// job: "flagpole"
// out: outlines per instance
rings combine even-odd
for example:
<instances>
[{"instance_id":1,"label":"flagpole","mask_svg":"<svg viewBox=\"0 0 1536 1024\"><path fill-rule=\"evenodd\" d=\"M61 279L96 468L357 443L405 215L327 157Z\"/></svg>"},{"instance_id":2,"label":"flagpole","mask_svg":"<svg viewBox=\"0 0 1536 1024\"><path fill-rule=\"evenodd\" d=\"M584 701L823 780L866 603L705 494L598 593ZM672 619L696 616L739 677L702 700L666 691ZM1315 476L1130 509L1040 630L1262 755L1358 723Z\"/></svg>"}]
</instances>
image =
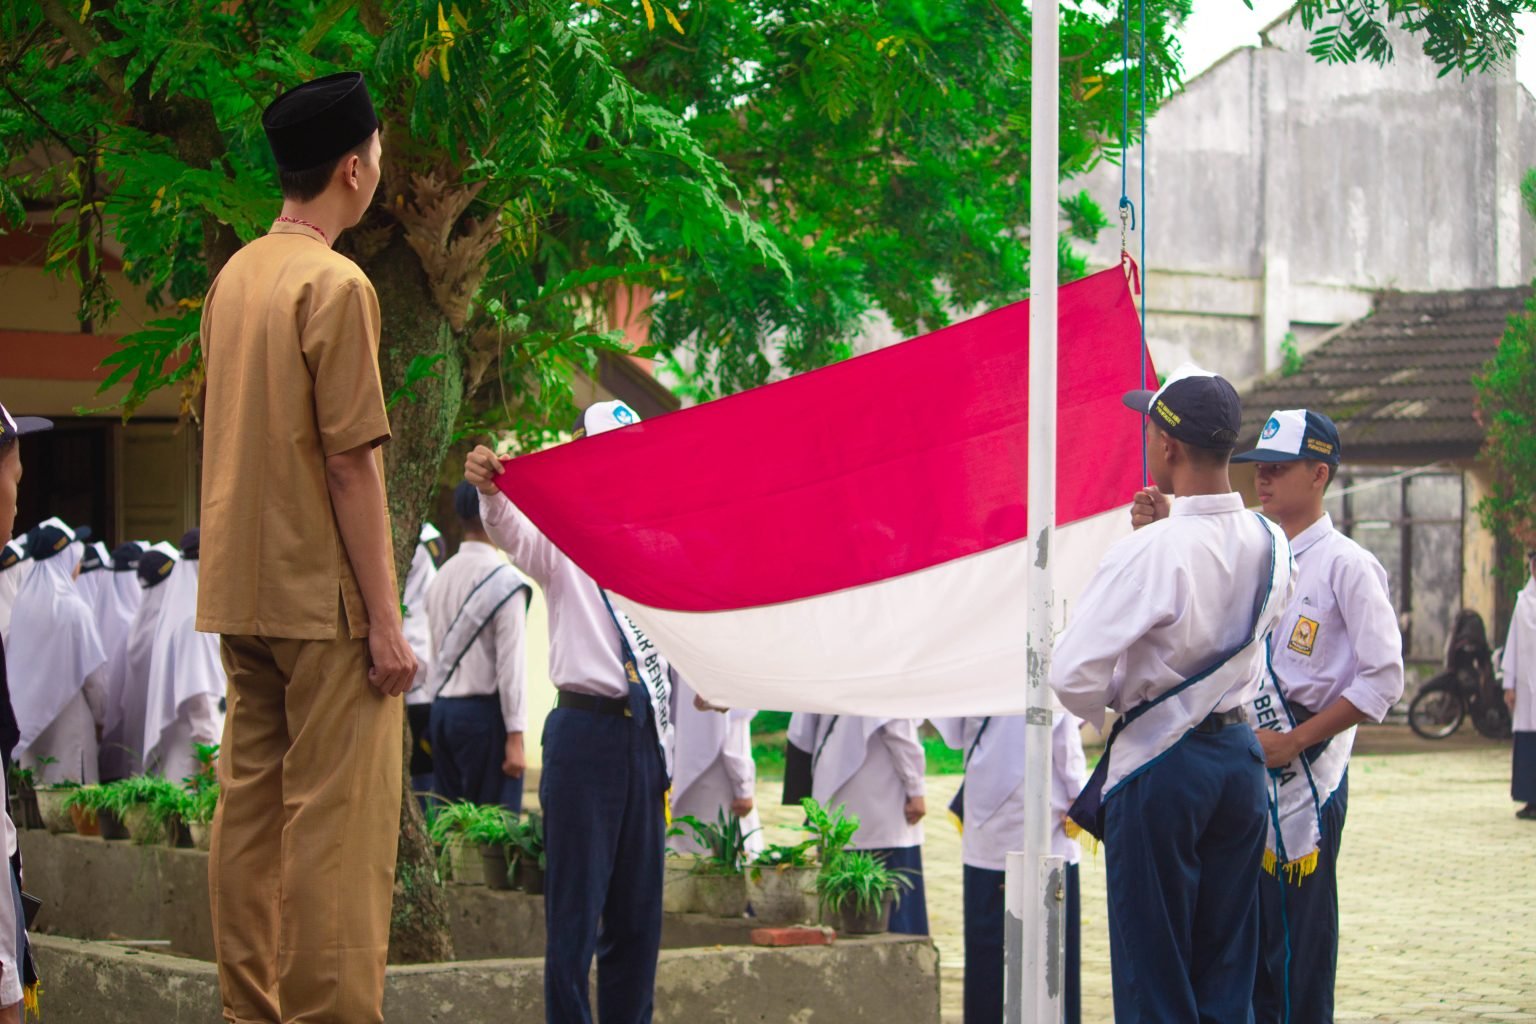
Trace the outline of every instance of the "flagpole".
<instances>
[{"instance_id":1,"label":"flagpole","mask_svg":"<svg viewBox=\"0 0 1536 1024\"><path fill-rule=\"evenodd\" d=\"M1051 857L1051 763L1052 699L1048 683L1053 641L1053 570L1056 480L1057 337L1058 333L1057 272L1059 133L1059 0L1032 0L1032 82L1030 176L1031 189L1027 527L1028 531L1025 786L1025 824L1022 851L1007 858L1005 937L1005 1024L1060 1024L1063 976L1063 917L1064 861Z\"/></svg>"}]
</instances>

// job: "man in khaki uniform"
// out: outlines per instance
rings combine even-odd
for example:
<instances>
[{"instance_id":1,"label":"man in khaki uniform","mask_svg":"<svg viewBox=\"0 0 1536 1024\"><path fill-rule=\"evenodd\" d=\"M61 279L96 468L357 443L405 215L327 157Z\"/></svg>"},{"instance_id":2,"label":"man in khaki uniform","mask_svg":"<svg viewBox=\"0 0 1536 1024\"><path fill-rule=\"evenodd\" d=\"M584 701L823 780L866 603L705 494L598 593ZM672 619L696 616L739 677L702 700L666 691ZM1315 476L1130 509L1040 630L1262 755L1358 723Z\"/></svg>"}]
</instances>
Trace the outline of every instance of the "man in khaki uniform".
<instances>
[{"instance_id":1,"label":"man in khaki uniform","mask_svg":"<svg viewBox=\"0 0 1536 1024\"><path fill-rule=\"evenodd\" d=\"M359 267L330 248L339 233L360 221L379 181L381 151L376 118L361 75L346 72L306 83L280 96L262 115L283 186L284 209L269 234L236 252L210 288L201 322L206 374L199 630L221 633L221 657L229 679L228 713L219 767L222 797L214 823L209 882L225 1019L240 1024L380 1023L401 795L402 701L417 666L402 631L380 449L390 432L378 369L379 309L375 291Z\"/></svg>"}]
</instances>

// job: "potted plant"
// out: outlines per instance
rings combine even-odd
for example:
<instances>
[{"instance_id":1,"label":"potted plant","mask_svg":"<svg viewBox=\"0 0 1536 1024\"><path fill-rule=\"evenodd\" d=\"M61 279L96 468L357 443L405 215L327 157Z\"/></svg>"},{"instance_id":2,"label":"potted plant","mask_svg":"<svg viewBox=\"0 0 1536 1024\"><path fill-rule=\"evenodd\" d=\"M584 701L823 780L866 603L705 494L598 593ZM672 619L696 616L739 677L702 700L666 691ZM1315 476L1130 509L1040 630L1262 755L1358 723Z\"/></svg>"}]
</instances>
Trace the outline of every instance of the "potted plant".
<instances>
[{"instance_id":1,"label":"potted plant","mask_svg":"<svg viewBox=\"0 0 1536 1024\"><path fill-rule=\"evenodd\" d=\"M119 818L127 830L131 841L137 845L155 845L164 841L169 813L163 795L168 788L175 789L175 785L155 776L137 776L108 784L107 805ZM157 797L163 798L157 803Z\"/></svg>"},{"instance_id":2,"label":"potted plant","mask_svg":"<svg viewBox=\"0 0 1536 1024\"><path fill-rule=\"evenodd\" d=\"M515 886L530 895L543 895L547 860L546 862L542 816L536 812L529 812L522 823L517 826L513 839L515 862Z\"/></svg>"},{"instance_id":3,"label":"potted plant","mask_svg":"<svg viewBox=\"0 0 1536 1024\"><path fill-rule=\"evenodd\" d=\"M817 878L817 892L823 921L845 934L877 934L887 931L891 909L897 894L912 884L903 871L889 869L871 853L860 851L843 851L831 865L824 865Z\"/></svg>"},{"instance_id":4,"label":"potted plant","mask_svg":"<svg viewBox=\"0 0 1536 1024\"><path fill-rule=\"evenodd\" d=\"M214 780L203 785L193 793L185 822L194 848L203 851L210 850L211 834L211 826L219 795L219 784Z\"/></svg>"},{"instance_id":5,"label":"potted plant","mask_svg":"<svg viewBox=\"0 0 1536 1024\"><path fill-rule=\"evenodd\" d=\"M688 913L696 910L696 900L694 876L697 860L694 856L681 854L669 847L665 852L663 887L663 913Z\"/></svg>"},{"instance_id":6,"label":"potted plant","mask_svg":"<svg viewBox=\"0 0 1536 1024\"><path fill-rule=\"evenodd\" d=\"M89 806L94 808L100 837L107 841L122 841L130 838L119 808L120 804L119 786L124 780L117 780L94 787L82 787L91 793L82 795L76 799L89 801Z\"/></svg>"},{"instance_id":7,"label":"potted plant","mask_svg":"<svg viewBox=\"0 0 1536 1024\"><path fill-rule=\"evenodd\" d=\"M76 780L65 780L57 783L35 788L35 799L42 823L50 834L70 833L75 831L74 822L67 803L68 797L82 786Z\"/></svg>"},{"instance_id":8,"label":"potted plant","mask_svg":"<svg viewBox=\"0 0 1536 1024\"><path fill-rule=\"evenodd\" d=\"M749 899L754 915L766 924L782 924L799 922L810 917L817 868L814 862L816 839L810 838L798 844L768 846L749 868Z\"/></svg>"},{"instance_id":9,"label":"potted plant","mask_svg":"<svg viewBox=\"0 0 1536 1024\"><path fill-rule=\"evenodd\" d=\"M74 788L65 798L65 807L72 817L76 832L82 835L97 836L101 834L99 826L99 815L107 793L104 786L97 784L89 784Z\"/></svg>"},{"instance_id":10,"label":"potted plant","mask_svg":"<svg viewBox=\"0 0 1536 1024\"><path fill-rule=\"evenodd\" d=\"M485 882L483 864L477 850L467 835L468 828L480 817L480 807L469 800L439 804L432 814L428 829L429 836L440 852L439 869L446 879L459 884L479 885Z\"/></svg>"},{"instance_id":11,"label":"potted plant","mask_svg":"<svg viewBox=\"0 0 1536 1024\"><path fill-rule=\"evenodd\" d=\"M803 830L812 834L819 865L824 869L835 863L859 828L859 818L847 815L843 807L825 808L813 798L807 797L800 802L807 819Z\"/></svg>"},{"instance_id":12,"label":"potted plant","mask_svg":"<svg viewBox=\"0 0 1536 1024\"><path fill-rule=\"evenodd\" d=\"M464 833L468 840L479 848L485 884L493 890L510 890L512 886L509 850L513 843L517 824L515 816L499 805L482 805L478 816L469 824Z\"/></svg>"},{"instance_id":13,"label":"potted plant","mask_svg":"<svg viewBox=\"0 0 1536 1024\"><path fill-rule=\"evenodd\" d=\"M722 808L715 824L704 823L691 816L677 818L669 834L682 835L690 831L706 852L698 859L694 871L694 887L697 906L700 912L719 917L739 917L745 913L747 906L747 892L745 870L747 862L746 840L753 832L743 832L740 818Z\"/></svg>"},{"instance_id":14,"label":"potted plant","mask_svg":"<svg viewBox=\"0 0 1536 1024\"><path fill-rule=\"evenodd\" d=\"M44 827L38 805L36 793L37 769L13 764L10 770L10 797L13 822L18 828L31 829L40 829ZM41 758L39 768L52 762L52 758Z\"/></svg>"},{"instance_id":15,"label":"potted plant","mask_svg":"<svg viewBox=\"0 0 1536 1024\"><path fill-rule=\"evenodd\" d=\"M186 824L194 812L195 796L187 790L167 781L164 785L155 789L148 801L150 822L159 824L161 830L159 840L166 846L192 848L193 842Z\"/></svg>"}]
</instances>

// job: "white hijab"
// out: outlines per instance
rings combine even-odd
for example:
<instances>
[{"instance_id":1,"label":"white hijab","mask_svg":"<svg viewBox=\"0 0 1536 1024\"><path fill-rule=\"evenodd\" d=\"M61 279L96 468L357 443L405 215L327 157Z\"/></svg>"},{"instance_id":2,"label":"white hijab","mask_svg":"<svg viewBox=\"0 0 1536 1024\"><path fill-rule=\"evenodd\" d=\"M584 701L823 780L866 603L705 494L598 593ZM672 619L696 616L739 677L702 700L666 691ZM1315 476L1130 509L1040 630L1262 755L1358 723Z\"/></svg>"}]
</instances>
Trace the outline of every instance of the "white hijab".
<instances>
[{"instance_id":1,"label":"white hijab","mask_svg":"<svg viewBox=\"0 0 1536 1024\"><path fill-rule=\"evenodd\" d=\"M401 631L417 658L418 668L408 695L408 703L430 703L431 695L426 688L432 662L431 633L425 598L426 592L438 571L427 545L442 535L430 524L424 524L407 575L402 597L405 613Z\"/></svg>"},{"instance_id":2,"label":"white hijab","mask_svg":"<svg viewBox=\"0 0 1536 1024\"><path fill-rule=\"evenodd\" d=\"M0 640L8 640L10 623L17 594L35 565L27 556L27 544L25 535L12 540L5 545L8 554L19 554L19 559L12 564L0 570Z\"/></svg>"},{"instance_id":3,"label":"white hijab","mask_svg":"<svg viewBox=\"0 0 1536 1024\"><path fill-rule=\"evenodd\" d=\"M135 618L144 598L144 591L133 568L113 564L98 588L94 609L99 632L109 661L115 666L122 656Z\"/></svg>"},{"instance_id":4,"label":"white hijab","mask_svg":"<svg viewBox=\"0 0 1536 1024\"><path fill-rule=\"evenodd\" d=\"M159 552L170 558L168 575L156 575L152 585L143 586L141 574L135 573L143 591L140 606L126 637L120 657L113 662L107 690L103 738L102 775L107 778L128 776L142 772L144 755L143 742L151 653L170 577L174 576L180 551L173 545L162 542L152 546L144 553Z\"/></svg>"},{"instance_id":5,"label":"white hijab","mask_svg":"<svg viewBox=\"0 0 1536 1024\"><path fill-rule=\"evenodd\" d=\"M792 716L787 738L798 747L811 753L813 760L812 793L816 800L825 806L862 766L867 758L870 739L891 719L856 716L823 715L797 712Z\"/></svg>"},{"instance_id":6,"label":"white hijab","mask_svg":"<svg viewBox=\"0 0 1536 1024\"><path fill-rule=\"evenodd\" d=\"M111 559L103 544L99 542L83 545L77 544L82 554L81 561L76 564L82 567L75 580L76 588L86 603L94 612L101 593L108 581L111 571ZM94 551L99 564L91 568L86 568L85 555ZM105 639L102 644L106 649Z\"/></svg>"},{"instance_id":7,"label":"white hijab","mask_svg":"<svg viewBox=\"0 0 1536 1024\"><path fill-rule=\"evenodd\" d=\"M693 704L695 691L680 677L674 685L674 720L676 724L676 740L672 790L674 804L680 802L696 782L719 760L729 739L732 725L743 720L749 721L755 714L754 710L732 709L728 712L700 711Z\"/></svg>"},{"instance_id":8,"label":"white hijab","mask_svg":"<svg viewBox=\"0 0 1536 1024\"><path fill-rule=\"evenodd\" d=\"M19 758L54 721L60 712L79 694L87 677L106 662L93 614L76 589L73 576L80 546L68 542L61 550L37 563L18 593L6 657L13 707L21 734L15 753ZM44 522L41 527L55 527L71 539L74 533L57 518Z\"/></svg>"},{"instance_id":9,"label":"white hijab","mask_svg":"<svg viewBox=\"0 0 1536 1024\"><path fill-rule=\"evenodd\" d=\"M199 696L210 695L216 699L225 696L226 679L220 659L218 636L197 631L195 625L200 562L195 558L184 557L161 589L166 591L152 642L146 693L142 749L146 760L157 750L164 734L176 721L184 705Z\"/></svg>"}]
</instances>

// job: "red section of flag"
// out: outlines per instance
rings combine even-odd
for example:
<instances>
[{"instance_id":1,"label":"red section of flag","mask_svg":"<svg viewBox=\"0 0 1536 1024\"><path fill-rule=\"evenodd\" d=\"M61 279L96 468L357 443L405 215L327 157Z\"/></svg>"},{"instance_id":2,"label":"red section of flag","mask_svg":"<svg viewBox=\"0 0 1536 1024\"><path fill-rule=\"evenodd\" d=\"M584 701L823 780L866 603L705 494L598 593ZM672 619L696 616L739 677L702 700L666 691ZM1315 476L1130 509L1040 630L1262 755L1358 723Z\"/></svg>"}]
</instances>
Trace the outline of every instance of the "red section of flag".
<instances>
[{"instance_id":1,"label":"red section of flag","mask_svg":"<svg viewBox=\"0 0 1536 1024\"><path fill-rule=\"evenodd\" d=\"M508 462L498 485L563 551L607 589L652 607L684 611L720 611L779 603L889 579L1020 540L1026 533L1028 304L1019 303L919 338L794 378ZM1140 418L1120 404L1122 392L1141 386L1139 326L1123 273L1118 267L1064 287L1059 295L1058 523L1070 523L1128 502L1142 479Z\"/></svg>"}]
</instances>

